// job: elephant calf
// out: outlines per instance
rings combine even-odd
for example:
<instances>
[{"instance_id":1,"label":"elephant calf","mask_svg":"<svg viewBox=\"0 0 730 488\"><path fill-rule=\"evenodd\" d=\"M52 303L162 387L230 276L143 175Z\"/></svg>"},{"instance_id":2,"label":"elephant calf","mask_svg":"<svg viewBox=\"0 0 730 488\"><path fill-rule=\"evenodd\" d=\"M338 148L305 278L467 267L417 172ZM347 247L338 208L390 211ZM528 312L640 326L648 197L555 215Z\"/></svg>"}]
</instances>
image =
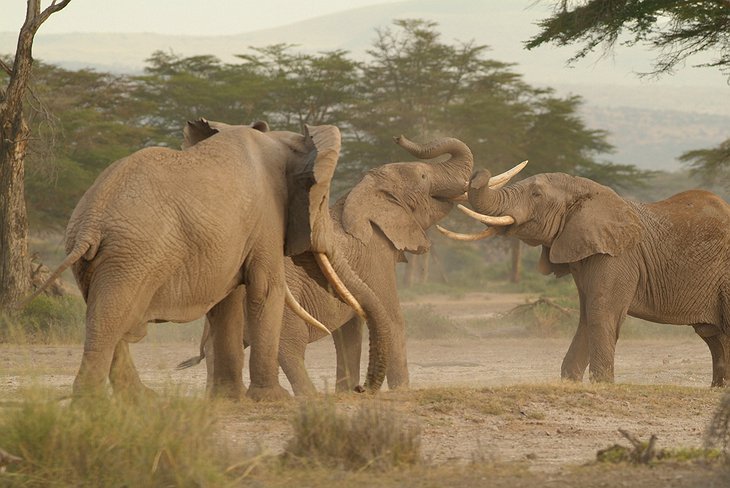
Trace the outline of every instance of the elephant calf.
<instances>
[{"instance_id":1,"label":"elephant calf","mask_svg":"<svg viewBox=\"0 0 730 488\"><path fill-rule=\"evenodd\" d=\"M690 324L709 346L713 365L713 387L727 384L730 356L730 206L713 192L690 190L655 203L643 203L626 200L609 188L588 179L557 173L536 175L499 190L488 188L489 173L484 171L473 174L469 190L469 202L477 212L465 211L489 226L479 237L500 233L516 237L529 244L543 246L539 265L541 272L560 276L570 273L577 286L580 302L580 318L577 330L562 364L562 378L581 380L587 365L592 379L600 381L614 381L614 353L621 325L627 314L654 322L673 324Z\"/></svg>"}]
</instances>

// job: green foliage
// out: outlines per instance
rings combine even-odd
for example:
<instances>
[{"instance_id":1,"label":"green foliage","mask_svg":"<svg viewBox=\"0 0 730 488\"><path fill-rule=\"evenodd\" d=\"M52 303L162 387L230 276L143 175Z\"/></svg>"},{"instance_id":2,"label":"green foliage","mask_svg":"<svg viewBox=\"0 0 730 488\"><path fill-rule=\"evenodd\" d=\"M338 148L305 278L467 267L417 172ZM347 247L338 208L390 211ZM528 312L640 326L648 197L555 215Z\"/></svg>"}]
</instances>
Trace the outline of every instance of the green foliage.
<instances>
[{"instance_id":1,"label":"green foliage","mask_svg":"<svg viewBox=\"0 0 730 488\"><path fill-rule=\"evenodd\" d=\"M215 408L210 402L181 396L168 396L145 400L133 405L113 399L101 398L82 399L66 407L53 398L53 394L47 391L28 392L17 406L0 411L0 436L4 449L22 458L22 462L11 465L6 473L0 473L0 485L16 487L64 486L150 487L155 486L220 486L226 483L225 469L228 454L215 439Z\"/></svg>"},{"instance_id":2,"label":"green foliage","mask_svg":"<svg viewBox=\"0 0 730 488\"><path fill-rule=\"evenodd\" d=\"M420 428L404 421L399 414L379 403L372 402L362 403L356 412L350 416L338 413L332 400L315 402L311 401L301 403L298 413L292 421L294 436L287 445L284 456L285 461L306 466L340 467L351 470L384 470L403 465L411 465L420 462Z\"/></svg>"},{"instance_id":3,"label":"green foliage","mask_svg":"<svg viewBox=\"0 0 730 488\"><path fill-rule=\"evenodd\" d=\"M715 53L713 61L699 66L716 66L730 75L730 4L723 0L713 0L698 2L689 2L682 0L659 0L643 1L621 0L584 0L579 2L553 1L556 8L554 14L540 22L541 31L525 43L528 49L549 43L560 45L577 44L581 46L571 61L578 60L602 45L608 51L618 42L631 46L639 44L647 45L659 51L652 74L669 73L693 55L707 51Z\"/></svg>"},{"instance_id":4,"label":"green foliage","mask_svg":"<svg viewBox=\"0 0 730 488\"><path fill-rule=\"evenodd\" d=\"M690 168L690 173L694 176L699 177L704 185L722 185L726 190L730 188L730 139L727 139L716 148L704 149L689 151L681 155L678 159Z\"/></svg>"},{"instance_id":5,"label":"green foliage","mask_svg":"<svg viewBox=\"0 0 730 488\"><path fill-rule=\"evenodd\" d=\"M33 343L51 344L58 343L83 343L86 306L82 298L74 296L55 297L46 295L40 295L30 303L19 313L13 316L4 314L0 316L0 342L20 344Z\"/></svg>"}]
</instances>

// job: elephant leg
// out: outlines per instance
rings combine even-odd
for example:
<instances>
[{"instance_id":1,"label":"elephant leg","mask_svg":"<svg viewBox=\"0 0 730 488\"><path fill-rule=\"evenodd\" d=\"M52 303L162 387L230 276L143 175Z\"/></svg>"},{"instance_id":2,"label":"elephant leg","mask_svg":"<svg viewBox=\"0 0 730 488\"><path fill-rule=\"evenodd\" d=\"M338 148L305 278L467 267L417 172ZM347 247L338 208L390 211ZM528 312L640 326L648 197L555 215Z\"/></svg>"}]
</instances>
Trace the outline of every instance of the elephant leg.
<instances>
[{"instance_id":1,"label":"elephant leg","mask_svg":"<svg viewBox=\"0 0 730 488\"><path fill-rule=\"evenodd\" d=\"M241 302L243 295L242 288L238 287L212 308L207 315L210 325L210 334L212 338L214 352L213 357L213 383L211 391L212 395L225 397L237 400L244 396L243 388L242 369L244 360L242 347L243 335L243 316Z\"/></svg>"},{"instance_id":2,"label":"elephant leg","mask_svg":"<svg viewBox=\"0 0 730 488\"><path fill-rule=\"evenodd\" d=\"M149 298L143 302L142 297L151 295L144 292L142 287L138 287L136 293L130 293L125 287L107 283L99 292L93 283L87 300L86 335L81 364L73 385L74 396L94 395L103 393L107 379L110 375L111 366L118 344L127 333L144 322L141 317L149 302ZM124 362L124 347L122 345L120 361ZM122 366L122 372L126 367Z\"/></svg>"},{"instance_id":3,"label":"elephant leg","mask_svg":"<svg viewBox=\"0 0 730 488\"><path fill-rule=\"evenodd\" d=\"M278 379L278 357L281 326L283 320L285 285L283 259L272 263L270 257L258 264L255 258L247 267L246 292L246 317L247 337L251 348L249 364L250 376L250 384L247 396L255 400L277 400L289 398L289 393L280 386ZM237 343L240 350L241 339ZM219 365L216 361L216 372Z\"/></svg>"},{"instance_id":4,"label":"elephant leg","mask_svg":"<svg viewBox=\"0 0 730 488\"><path fill-rule=\"evenodd\" d=\"M392 340L393 340L391 353L386 374L389 389L409 388L409 374L407 360L407 351L406 342L405 323L401 313L399 303L396 302L394 306L390 308L390 313L393 318Z\"/></svg>"},{"instance_id":5,"label":"elephant leg","mask_svg":"<svg viewBox=\"0 0 730 488\"><path fill-rule=\"evenodd\" d=\"M111 365L109 378L115 395L125 399L133 401L145 397L156 397L154 391L143 384L135 367L129 349L129 341L122 339L117 344L114 353Z\"/></svg>"},{"instance_id":6,"label":"elephant leg","mask_svg":"<svg viewBox=\"0 0 730 488\"><path fill-rule=\"evenodd\" d=\"M304 323L289 310L286 310L284 316L285 318L283 327L286 333L282 333L279 346L279 363L286 376L289 381L296 396L311 396L316 395L317 391L309 376L305 366L305 357L306 349L309 339L309 329Z\"/></svg>"},{"instance_id":7,"label":"elephant leg","mask_svg":"<svg viewBox=\"0 0 730 488\"><path fill-rule=\"evenodd\" d=\"M588 366L590 357L589 350L589 337L586 319L586 307L585 298L579 290L580 312L579 324L561 366L561 378L578 382L582 381L585 370Z\"/></svg>"},{"instance_id":8,"label":"elephant leg","mask_svg":"<svg viewBox=\"0 0 730 488\"><path fill-rule=\"evenodd\" d=\"M600 310L600 307L595 313L595 318L588 320L589 352L590 356L589 371L589 377L592 382L614 382L614 367L615 351L620 327L626 316L625 310L621 312ZM588 313L590 318L590 307Z\"/></svg>"},{"instance_id":9,"label":"elephant leg","mask_svg":"<svg viewBox=\"0 0 730 488\"><path fill-rule=\"evenodd\" d=\"M354 316L341 327L333 331L332 334L336 350L337 366L335 392L351 392L359 385L360 375L360 367L362 343L362 335L363 323L359 316Z\"/></svg>"},{"instance_id":10,"label":"elephant leg","mask_svg":"<svg viewBox=\"0 0 730 488\"><path fill-rule=\"evenodd\" d=\"M727 373L728 345L730 345L730 341L727 335L723 334L717 327L707 324L693 326L695 331L703 340L707 345L710 351L712 359L712 368L713 374L711 387L726 387Z\"/></svg>"}]
</instances>

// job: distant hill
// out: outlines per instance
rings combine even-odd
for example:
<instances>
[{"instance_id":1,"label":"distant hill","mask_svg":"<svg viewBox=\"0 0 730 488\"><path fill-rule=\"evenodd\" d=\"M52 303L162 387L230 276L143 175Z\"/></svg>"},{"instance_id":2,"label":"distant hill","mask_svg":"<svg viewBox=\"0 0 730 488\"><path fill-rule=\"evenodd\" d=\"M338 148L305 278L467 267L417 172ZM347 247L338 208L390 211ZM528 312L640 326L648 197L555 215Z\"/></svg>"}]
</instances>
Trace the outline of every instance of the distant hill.
<instances>
[{"instance_id":1,"label":"distant hill","mask_svg":"<svg viewBox=\"0 0 730 488\"><path fill-rule=\"evenodd\" d=\"M640 80L633 72L649 70L653 53L637 49L619 49L612 59L590 59L570 68L564 66L573 49L547 47L532 51L523 50L522 43L536 32L535 22L546 15L546 4L529 1L500 0L412 0L350 10L275 28L229 36L176 36L147 33L73 33L37 36L33 52L37 58L72 69L86 67L119 73L142 71L145 59L156 50L170 50L183 55L212 54L226 61L233 61L235 54L246 52L249 47L283 43L297 44L301 50L312 52L335 49L349 50L353 57L363 58L376 36L376 28L388 27L395 18L422 18L436 21L445 41L473 41L490 46L489 57L516 64L514 70L523 74L527 82L540 86L551 86L561 94L579 94L586 100L584 115L592 127L612 132L611 141L619 150L608 159L623 163L632 163L645 168L676 169L678 165L674 158L686 150L716 145L730 136L730 90L725 79L717 70L684 68L675 75L651 81ZM13 52L17 38L17 33L0 33L0 53Z\"/></svg>"}]
</instances>

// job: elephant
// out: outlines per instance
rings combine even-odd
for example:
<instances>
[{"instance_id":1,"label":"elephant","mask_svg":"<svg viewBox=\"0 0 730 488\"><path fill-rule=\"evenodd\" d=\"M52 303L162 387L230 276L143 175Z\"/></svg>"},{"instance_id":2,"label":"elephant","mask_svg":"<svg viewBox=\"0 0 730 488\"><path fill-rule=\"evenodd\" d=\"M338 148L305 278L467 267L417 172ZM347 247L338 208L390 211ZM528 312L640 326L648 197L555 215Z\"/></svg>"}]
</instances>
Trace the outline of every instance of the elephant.
<instances>
[{"instance_id":1,"label":"elephant","mask_svg":"<svg viewBox=\"0 0 730 488\"><path fill-rule=\"evenodd\" d=\"M388 384L391 389L407 387L409 383L407 362L405 328L398 297L396 278L396 263L405 261L405 253L425 253L431 245L426 230L447 215L457 199L465 199L464 195L473 164L473 156L467 145L457 139L445 137L421 146L400 135L395 141L417 158L433 158L449 153L451 158L440 163L402 162L386 164L371 170L345 195L334 204L330 211L334 229L336 253L343 255L353 269L376 293L393 319L393 347L387 371ZM360 375L361 335L362 321L352 310L331 297L323 288L324 279L308 252L286 259L286 279L294 297L307 311L331 329L337 353L337 370L336 391L351 391L357 387ZM286 310L280 339L279 362L296 395L308 395L316 392L304 366L306 344L324 337L324 332L307 326L290 311ZM209 339L204 331L199 356L182 363L181 367L195 365L205 356L210 376L212 367L206 343ZM494 178L502 180L514 176L513 171Z\"/></svg>"},{"instance_id":2,"label":"elephant","mask_svg":"<svg viewBox=\"0 0 730 488\"><path fill-rule=\"evenodd\" d=\"M612 189L585 178L560 173L538 174L497 190L488 188L489 171L480 170L471 177L468 198L473 210L461 207L468 214L490 227L476 235L459 235L444 229L439 229L452 238L473 239L499 234L515 237L532 246L542 246L538 269L544 274L572 275L579 294L580 310L579 324L561 366L561 378L581 381L587 366L591 380L609 382L614 381L614 355L621 325L627 315L659 323L691 325L709 347L713 366L712 386L724 386L727 381L727 369L730 359L730 206L715 194L702 190L689 190L654 203L637 202L622 198Z\"/></svg>"},{"instance_id":3,"label":"elephant","mask_svg":"<svg viewBox=\"0 0 730 488\"><path fill-rule=\"evenodd\" d=\"M323 275L363 314L367 314L375 351L365 386L376 390L384 380L389 342L390 319L367 286L354 275L347 262L333 254L334 237L328 211L329 188L340 151L340 132L336 126L307 126L303 134L285 131L269 131L268 124L232 125L200 119L186 124L182 151L159 147L143 149L117 161L104 170L76 206L66 230L66 258L47 283L70 266L87 305L85 342L81 365L73 385L75 397L100 392L108 377L115 392L135 395L145 391L132 362L127 344L144 338L148 322L187 322L206 315L214 332L216 353L213 393L236 399L246 394L254 400L288 398L289 393L279 385L277 354L286 293L284 256L310 252L326 269ZM245 392L242 379L242 317L244 307L247 315L246 334L251 345L249 389ZM347 292L348 286L362 302ZM342 273L346 286L335 273Z\"/></svg>"}]
</instances>

